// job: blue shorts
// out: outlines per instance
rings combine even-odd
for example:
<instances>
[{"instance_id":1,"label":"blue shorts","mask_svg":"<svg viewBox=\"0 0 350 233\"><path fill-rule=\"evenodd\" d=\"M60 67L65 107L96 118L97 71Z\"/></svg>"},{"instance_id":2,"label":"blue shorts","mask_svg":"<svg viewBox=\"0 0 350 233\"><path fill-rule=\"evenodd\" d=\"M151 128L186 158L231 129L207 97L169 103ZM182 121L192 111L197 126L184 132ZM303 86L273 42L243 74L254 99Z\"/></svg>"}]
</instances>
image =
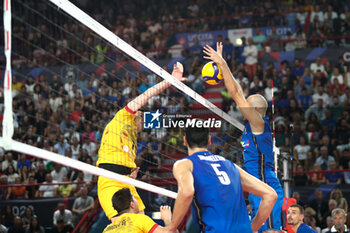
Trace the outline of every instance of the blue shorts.
<instances>
[{"instance_id":1,"label":"blue shorts","mask_svg":"<svg viewBox=\"0 0 350 233\"><path fill-rule=\"evenodd\" d=\"M272 230L279 231L281 230L281 214L284 196L282 187L277 178L272 178L274 179L267 179L267 184L275 190L278 196L278 197L271 213L269 217L259 230L259 233ZM261 198L252 194L249 194L248 200L252 208L251 219L253 219L257 213L260 204Z\"/></svg>"}]
</instances>

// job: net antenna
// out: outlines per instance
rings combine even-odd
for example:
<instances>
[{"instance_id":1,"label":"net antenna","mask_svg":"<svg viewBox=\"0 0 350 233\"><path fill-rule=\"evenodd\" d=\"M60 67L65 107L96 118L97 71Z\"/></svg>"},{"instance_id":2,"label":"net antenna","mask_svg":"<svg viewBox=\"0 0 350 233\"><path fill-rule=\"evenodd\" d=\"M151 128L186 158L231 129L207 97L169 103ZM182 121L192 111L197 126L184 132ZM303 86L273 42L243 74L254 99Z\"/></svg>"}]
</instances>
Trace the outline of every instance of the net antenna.
<instances>
[{"instance_id":1,"label":"net antenna","mask_svg":"<svg viewBox=\"0 0 350 233\"><path fill-rule=\"evenodd\" d=\"M274 85L273 80L271 80L272 102L272 128L273 146L274 162L275 168L275 172L277 176L278 170L278 156L280 152L279 148L277 147L276 146L275 128L275 113L274 108L275 110L274 95Z\"/></svg>"},{"instance_id":2,"label":"net antenna","mask_svg":"<svg viewBox=\"0 0 350 233\"><path fill-rule=\"evenodd\" d=\"M164 79L173 85L187 95L188 95L201 104L237 128L242 132L244 128L244 125L220 109L187 86L183 83L174 78L166 71L144 55L124 41L112 32L77 7L68 0L49 0L54 4L74 18L118 48L152 71L156 74Z\"/></svg>"},{"instance_id":3,"label":"net antenna","mask_svg":"<svg viewBox=\"0 0 350 233\"><path fill-rule=\"evenodd\" d=\"M0 141L3 147L7 150L11 149L12 138L14 131L13 119L12 100L12 85L11 50L12 45L11 42L12 33L11 32L11 0L5 0L3 8L4 9L3 16L5 43L5 47L4 52L5 50L6 65L4 83L4 106L3 129L2 134L3 138Z\"/></svg>"}]
</instances>

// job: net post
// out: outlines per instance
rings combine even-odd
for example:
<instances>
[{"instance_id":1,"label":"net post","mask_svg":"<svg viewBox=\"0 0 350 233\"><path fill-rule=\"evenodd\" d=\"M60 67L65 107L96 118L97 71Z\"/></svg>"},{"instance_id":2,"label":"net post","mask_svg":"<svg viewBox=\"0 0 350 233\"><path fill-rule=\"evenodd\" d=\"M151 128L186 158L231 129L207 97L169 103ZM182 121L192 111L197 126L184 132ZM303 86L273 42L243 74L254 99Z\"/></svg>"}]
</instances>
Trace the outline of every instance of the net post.
<instances>
[{"instance_id":1,"label":"net post","mask_svg":"<svg viewBox=\"0 0 350 233\"><path fill-rule=\"evenodd\" d=\"M14 131L13 121L12 98L12 85L11 58L12 44L11 39L12 35L11 26L11 17L12 19L11 10L11 0L4 0L3 15L5 48L4 51L6 59L6 66L4 80L4 115L2 124L3 124L2 138L0 139L0 143L2 147L6 150L10 150L12 147L12 138Z\"/></svg>"}]
</instances>

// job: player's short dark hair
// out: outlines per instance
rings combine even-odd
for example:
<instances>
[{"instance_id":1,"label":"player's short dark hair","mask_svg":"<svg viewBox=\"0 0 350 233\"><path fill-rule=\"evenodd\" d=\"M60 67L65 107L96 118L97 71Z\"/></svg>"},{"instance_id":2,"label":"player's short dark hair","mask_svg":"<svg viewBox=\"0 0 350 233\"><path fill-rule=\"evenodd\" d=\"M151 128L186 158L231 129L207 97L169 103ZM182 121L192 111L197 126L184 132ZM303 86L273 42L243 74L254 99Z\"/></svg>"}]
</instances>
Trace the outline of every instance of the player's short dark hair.
<instances>
[{"instance_id":1,"label":"player's short dark hair","mask_svg":"<svg viewBox=\"0 0 350 233\"><path fill-rule=\"evenodd\" d=\"M298 208L300 212L300 214L304 215L304 209L301 205L297 204L294 204L292 205L288 208L295 207L293 208Z\"/></svg>"},{"instance_id":2,"label":"player's short dark hair","mask_svg":"<svg viewBox=\"0 0 350 233\"><path fill-rule=\"evenodd\" d=\"M196 123L195 125L194 123L194 127L187 127L185 130L185 137L190 148L201 147L207 147L208 145L209 132L209 128L203 127L197 127ZM199 120L201 121L201 119L196 119L196 121Z\"/></svg>"},{"instance_id":3,"label":"player's short dark hair","mask_svg":"<svg viewBox=\"0 0 350 233\"><path fill-rule=\"evenodd\" d=\"M130 208L130 203L132 200L132 195L129 189L128 188L124 188L119 190L113 195L112 200L113 208L119 213Z\"/></svg>"}]
</instances>

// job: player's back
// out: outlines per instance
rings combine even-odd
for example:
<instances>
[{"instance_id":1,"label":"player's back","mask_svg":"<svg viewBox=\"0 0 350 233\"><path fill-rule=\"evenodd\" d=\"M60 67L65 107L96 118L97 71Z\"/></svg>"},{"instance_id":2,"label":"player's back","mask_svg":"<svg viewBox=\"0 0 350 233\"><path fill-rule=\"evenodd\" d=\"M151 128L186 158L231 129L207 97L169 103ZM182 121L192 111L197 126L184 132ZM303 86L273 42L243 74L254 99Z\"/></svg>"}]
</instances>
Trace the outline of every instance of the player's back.
<instances>
[{"instance_id":1,"label":"player's back","mask_svg":"<svg viewBox=\"0 0 350 233\"><path fill-rule=\"evenodd\" d=\"M265 182L266 182L266 178L276 178L274 170L275 168L273 150L273 146L271 129L267 117L264 117L265 124L263 133L257 135L253 134L250 125L248 121L247 123L242 136L241 142L244 149L244 169L250 174Z\"/></svg>"},{"instance_id":2,"label":"player's back","mask_svg":"<svg viewBox=\"0 0 350 233\"><path fill-rule=\"evenodd\" d=\"M239 171L232 162L227 160L221 156L214 155L207 151L194 153L186 158L193 162L193 171L195 194L192 206L192 212L194 218L203 232L219 233L224 232L236 233L244 232L248 233L252 232L249 218L246 206L240 179Z\"/></svg>"},{"instance_id":3,"label":"player's back","mask_svg":"<svg viewBox=\"0 0 350 233\"><path fill-rule=\"evenodd\" d=\"M131 233L129 232L138 233L153 232L153 231L158 225L149 217L147 215L131 213L127 213L122 215L117 219L117 220L110 224L104 229L103 233Z\"/></svg>"}]
</instances>

